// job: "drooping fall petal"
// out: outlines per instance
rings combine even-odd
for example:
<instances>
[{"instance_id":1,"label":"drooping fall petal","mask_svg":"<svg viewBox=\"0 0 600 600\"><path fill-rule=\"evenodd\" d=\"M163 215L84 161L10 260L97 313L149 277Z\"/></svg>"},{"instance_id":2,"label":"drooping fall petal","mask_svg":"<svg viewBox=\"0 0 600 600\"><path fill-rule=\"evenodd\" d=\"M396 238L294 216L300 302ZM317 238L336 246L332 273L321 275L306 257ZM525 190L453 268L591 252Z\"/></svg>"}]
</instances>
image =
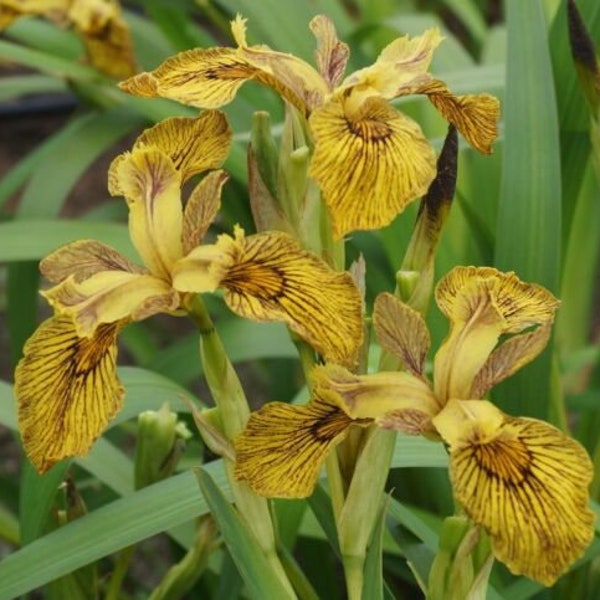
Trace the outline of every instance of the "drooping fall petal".
<instances>
[{"instance_id":1,"label":"drooping fall petal","mask_svg":"<svg viewBox=\"0 0 600 600\"><path fill-rule=\"evenodd\" d=\"M56 316L41 324L25 346L24 355L15 371L15 393L18 404L19 425L26 453L39 472L44 473L56 463L68 457L86 454L94 441L102 432L110 420L122 406L123 389L116 375L116 336L120 325L116 323L99 327L92 338L81 338L76 334L74 326L68 316Z\"/></svg>"},{"instance_id":2,"label":"drooping fall petal","mask_svg":"<svg viewBox=\"0 0 600 600\"><path fill-rule=\"evenodd\" d=\"M380 427L389 428L411 434L419 434L431 429L431 418L441 409L429 385L420 378L406 372L381 372L363 375L357 375L338 365L328 364L315 367L312 372L313 388L317 394L332 391L342 400L345 412L353 419L371 419Z\"/></svg>"},{"instance_id":3,"label":"drooping fall petal","mask_svg":"<svg viewBox=\"0 0 600 600\"><path fill-rule=\"evenodd\" d=\"M213 110L204 111L198 118L178 117L169 118L146 130L138 137L132 150L153 147L159 150L170 158L175 168L181 175L182 182L186 182L190 177L198 173L220 167L228 156L232 140L232 132L224 113Z\"/></svg>"},{"instance_id":4,"label":"drooping fall petal","mask_svg":"<svg viewBox=\"0 0 600 600\"><path fill-rule=\"evenodd\" d=\"M188 199L185 207L182 228L182 242L184 255L189 253L193 249L198 246L215 218L221 205L221 190L228 178L228 174L221 170L209 173L194 189Z\"/></svg>"},{"instance_id":5,"label":"drooping fall petal","mask_svg":"<svg viewBox=\"0 0 600 600\"><path fill-rule=\"evenodd\" d=\"M472 146L481 153L491 154L491 145L498 136L498 122L500 114L500 106L497 98L489 94L478 94L454 95L444 83L433 78L399 89L397 95L416 94L425 94L435 107L449 123L452 123Z\"/></svg>"},{"instance_id":6,"label":"drooping fall petal","mask_svg":"<svg viewBox=\"0 0 600 600\"><path fill-rule=\"evenodd\" d=\"M389 293L382 293L376 299L374 307L373 320L378 341L385 350L400 359L404 367L417 377L424 377L426 357L431 343L430 335L423 317L416 311Z\"/></svg>"},{"instance_id":7,"label":"drooping fall petal","mask_svg":"<svg viewBox=\"0 0 600 600\"><path fill-rule=\"evenodd\" d=\"M435 154L416 123L392 108L382 97L370 97L356 103L354 99L338 96L313 112L310 118L310 126L316 144L310 167L310 174L319 184L332 218L335 237L339 238L350 231L379 228L389 224L410 202L425 193L435 174Z\"/></svg>"},{"instance_id":8,"label":"drooping fall petal","mask_svg":"<svg viewBox=\"0 0 600 600\"><path fill-rule=\"evenodd\" d=\"M474 312L480 310L480 305L476 302L481 290L487 289L492 303L504 320L505 326L503 333L516 333L532 326L548 324L553 322L555 312L560 303L549 291L537 284L523 282L512 272L505 273L490 267L461 267L453 268L439 283L435 295L440 310L452 321L467 321L472 318Z\"/></svg>"},{"instance_id":9,"label":"drooping fall petal","mask_svg":"<svg viewBox=\"0 0 600 600\"><path fill-rule=\"evenodd\" d=\"M143 273L148 272L129 260L124 256L110 247L95 240L85 239L72 242L59 248L44 258L40 263L40 271L49 282L58 283L72 275L75 282L80 282L101 271L113 271L133 273Z\"/></svg>"},{"instance_id":10,"label":"drooping fall petal","mask_svg":"<svg viewBox=\"0 0 600 600\"><path fill-rule=\"evenodd\" d=\"M259 411L252 413L245 429L235 440L236 461L235 476L246 481L257 494L268 497L300 498L309 496L315 487L320 470L327 453L346 436L352 420L340 407L333 393L324 392L314 397L307 406L297 406L276 402L266 404Z\"/></svg>"},{"instance_id":11,"label":"drooping fall petal","mask_svg":"<svg viewBox=\"0 0 600 600\"><path fill-rule=\"evenodd\" d=\"M238 228L235 240L223 235L215 246L198 248L178 263L173 276L174 287L181 291L211 291L209 284L217 285L225 290L224 298L231 310L244 317L260 321L282 321L312 345L326 360L351 367L356 363L358 351L362 343L362 300L350 274L335 272L317 257L301 249L295 240L282 232L266 232L246 237Z\"/></svg>"},{"instance_id":12,"label":"drooping fall petal","mask_svg":"<svg viewBox=\"0 0 600 600\"><path fill-rule=\"evenodd\" d=\"M232 22L232 30L239 47L231 48L194 49L180 53L168 59L155 70L139 74L121 84L121 88L130 93L142 96L160 96L201 108L217 108L231 102L242 84L250 80L255 80L271 88L305 114L315 105L321 102L327 91L327 84L309 64L292 55L274 51L265 46L246 46L244 19L238 18Z\"/></svg>"},{"instance_id":13,"label":"drooping fall petal","mask_svg":"<svg viewBox=\"0 0 600 600\"><path fill-rule=\"evenodd\" d=\"M113 323L125 319L140 320L157 313L172 311L179 307L179 295L168 282L148 274L132 273L120 271L102 271L78 283L72 276L42 294L58 312L70 315L79 336L88 337L94 334L97 327L103 323Z\"/></svg>"},{"instance_id":14,"label":"drooping fall petal","mask_svg":"<svg viewBox=\"0 0 600 600\"><path fill-rule=\"evenodd\" d=\"M455 497L472 520L483 527L491 538L493 552L514 574L522 574L550 586L581 555L592 540L594 515L588 506L588 486L592 478L592 463L580 444L549 424L535 419L508 417L487 401L452 401L434 420L437 429L450 446L450 473Z\"/></svg>"},{"instance_id":15,"label":"drooping fall petal","mask_svg":"<svg viewBox=\"0 0 600 600\"><path fill-rule=\"evenodd\" d=\"M182 255L182 208L180 195L181 177L170 158L162 152L154 148L136 149L130 153L126 153L114 160L110 168L109 181L113 183L109 187L112 194L123 194L129 207L129 230L132 241L148 268L157 276L168 280L173 265Z\"/></svg>"}]
</instances>

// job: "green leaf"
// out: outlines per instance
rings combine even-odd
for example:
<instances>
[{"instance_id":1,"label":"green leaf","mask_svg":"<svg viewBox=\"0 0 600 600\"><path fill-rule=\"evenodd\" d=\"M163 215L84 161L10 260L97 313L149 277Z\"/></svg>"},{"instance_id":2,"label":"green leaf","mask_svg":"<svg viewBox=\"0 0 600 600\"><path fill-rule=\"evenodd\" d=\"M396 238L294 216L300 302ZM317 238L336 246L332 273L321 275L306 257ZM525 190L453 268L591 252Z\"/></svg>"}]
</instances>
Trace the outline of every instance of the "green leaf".
<instances>
[{"instance_id":1,"label":"green leaf","mask_svg":"<svg viewBox=\"0 0 600 600\"><path fill-rule=\"evenodd\" d=\"M558 119L544 16L539 0L508 0L508 53L506 98L504 107L505 127L504 164L496 236L495 264L500 270L514 271L526 281L537 282L557 294L560 275L561 235L561 188ZM542 356L498 388L497 397L502 408L514 414L546 418L549 413L551 353L547 350Z\"/></svg>"},{"instance_id":2,"label":"green leaf","mask_svg":"<svg viewBox=\"0 0 600 600\"><path fill-rule=\"evenodd\" d=\"M139 260L129 238L127 225L115 223L89 222L79 220L53 219L46 220L38 219L25 219L0 223L0 262L39 260L63 244L79 239L90 238L96 239L114 248L134 260Z\"/></svg>"},{"instance_id":3,"label":"green leaf","mask_svg":"<svg viewBox=\"0 0 600 600\"><path fill-rule=\"evenodd\" d=\"M213 517L217 523L238 570L245 582L250 596L258 600L266 598L294 598L292 592L284 587L274 570L272 564L260 550L257 541L246 524L232 507L219 488L205 469L196 469L195 473L201 490L211 510Z\"/></svg>"},{"instance_id":4,"label":"green leaf","mask_svg":"<svg viewBox=\"0 0 600 600\"><path fill-rule=\"evenodd\" d=\"M186 471L117 500L94 511L37 540L8 556L0 564L0 598L11 598L24 594L80 567L147 538L208 513L208 506L198 493L197 481L191 471ZM203 467L216 482L225 498L231 499L231 494L221 461L217 461Z\"/></svg>"},{"instance_id":5,"label":"green leaf","mask_svg":"<svg viewBox=\"0 0 600 600\"><path fill-rule=\"evenodd\" d=\"M364 579L362 597L374 600L383 600L383 564L382 560L383 546L383 536L385 529L385 522L390 498L386 497L379 508L379 512L367 551L364 568Z\"/></svg>"}]
</instances>

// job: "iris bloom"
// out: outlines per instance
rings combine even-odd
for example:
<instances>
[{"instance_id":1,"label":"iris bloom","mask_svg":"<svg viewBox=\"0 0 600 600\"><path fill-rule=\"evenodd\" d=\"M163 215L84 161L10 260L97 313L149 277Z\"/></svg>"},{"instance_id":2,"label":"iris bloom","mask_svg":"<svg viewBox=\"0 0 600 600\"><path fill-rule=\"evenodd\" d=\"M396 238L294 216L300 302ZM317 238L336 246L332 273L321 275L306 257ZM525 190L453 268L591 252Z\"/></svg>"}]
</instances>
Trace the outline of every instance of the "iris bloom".
<instances>
[{"instance_id":1,"label":"iris bloom","mask_svg":"<svg viewBox=\"0 0 600 600\"><path fill-rule=\"evenodd\" d=\"M117 0L0 0L0 30L6 27L18 18L24 15L42 16L73 27L80 36L85 46L87 57L92 66L112 77L120 79L133 75L136 71L128 24L122 19L120 6Z\"/></svg>"},{"instance_id":2,"label":"iris bloom","mask_svg":"<svg viewBox=\"0 0 600 600\"><path fill-rule=\"evenodd\" d=\"M19 424L28 456L41 473L65 457L84 454L121 406L124 391L116 375L117 335L124 325L161 312L180 314L185 311L188 294L223 290L226 303L239 315L261 321L282 320L326 358L352 367L362 340L362 307L359 293L349 273L335 273L323 261L301 249L295 241L281 232L266 232L246 237L239 227L233 237L222 234L215 245L198 245L219 209L221 188L228 176L221 170L212 170L196 186L182 208L181 187L194 175L220 166L228 153L232 135L223 113L209 110L196 119L172 117L140 135L132 150L116 157L109 170L109 188L112 194L125 196L129 209L129 228L131 239L145 266L136 265L106 245L93 240L76 241L57 250L42 261L41 272L55 285L43 294L55 310L55 315L40 325L24 348L24 356L15 373L15 390L19 406Z\"/></svg>"},{"instance_id":3,"label":"iris bloom","mask_svg":"<svg viewBox=\"0 0 600 600\"><path fill-rule=\"evenodd\" d=\"M542 287L520 281L513 273L504 274L492 268L457 267L441 280L436 290L436 302L451 324L450 333L435 356L433 385L425 376L425 359L431 342L422 316L390 294L379 295L374 310L375 328L382 348L401 359L406 371L356 375L337 365L318 366L314 372L314 393L308 405L299 407L271 402L252 415L247 427L236 441L237 476L248 481L257 492L266 496L303 497L312 493L324 457L355 426L375 425L413 434L419 433L445 442L449 452L451 481L456 499L467 515L490 535L494 555L516 574L522 573L549 586L584 550L593 536L593 514L588 507L588 486L592 477L592 463L581 445L548 423L530 418L516 418L506 415L484 398L489 389L538 355L546 345L558 301Z\"/></svg>"},{"instance_id":4,"label":"iris bloom","mask_svg":"<svg viewBox=\"0 0 600 600\"><path fill-rule=\"evenodd\" d=\"M237 48L222 47L185 51L169 59L153 71L141 73L120 84L125 91L142 96L161 96L201 108L217 108L230 102L244 82L252 80L270 87L307 118L314 146L309 173L319 185L332 218L334 234L338 238L352 230L375 229L388 224L411 201L425 193L435 174L435 154L417 124L389 104L392 99L411 94L424 94L447 120L455 125L471 145L481 152L488 153L497 134L498 100L488 94L454 96L445 85L427 72L434 51L442 39L437 29L432 29L415 38L401 37L386 47L372 66L355 72L342 80L349 53L347 45L340 42L330 21L324 16L315 16L310 25L317 42L316 59L318 70L293 55L274 51L265 46L249 46L246 41L245 20L238 16L231 24Z\"/></svg>"}]
</instances>

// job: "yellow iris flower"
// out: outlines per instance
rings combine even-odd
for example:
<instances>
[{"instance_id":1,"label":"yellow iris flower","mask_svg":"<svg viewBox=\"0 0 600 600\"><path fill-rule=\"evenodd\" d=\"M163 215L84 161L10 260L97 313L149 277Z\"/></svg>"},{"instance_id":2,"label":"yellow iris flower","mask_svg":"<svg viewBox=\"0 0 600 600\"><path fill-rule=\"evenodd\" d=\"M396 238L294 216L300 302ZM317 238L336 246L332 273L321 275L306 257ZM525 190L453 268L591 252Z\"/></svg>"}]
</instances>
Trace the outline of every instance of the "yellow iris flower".
<instances>
[{"instance_id":1,"label":"yellow iris flower","mask_svg":"<svg viewBox=\"0 0 600 600\"><path fill-rule=\"evenodd\" d=\"M374 326L382 347L400 359L406 371L356 375L338 365L318 366L313 373L314 393L308 405L300 407L271 402L251 416L247 428L236 441L236 474L260 494L269 496L298 497L311 495L326 453L344 438L352 425L382 427L443 440L448 445L451 481L456 499L472 521L484 528L490 537L494 555L516 574L522 573L549 586L585 549L593 537L593 514L588 507L588 486L592 477L592 463L581 445L550 424L536 419L509 417L484 398L488 390L537 356L547 343L558 301L542 287L520 281L513 273L502 273L492 268L456 267L436 287L436 302L451 324L450 333L435 356L433 386L425 376L425 361L430 345L430 336L422 316L390 294L379 295L374 306Z\"/></svg>"},{"instance_id":2,"label":"yellow iris flower","mask_svg":"<svg viewBox=\"0 0 600 600\"><path fill-rule=\"evenodd\" d=\"M129 27L121 15L120 3L116 0L0 0L0 31L23 15L43 16L74 28L84 43L87 59L93 67L110 76L119 79L131 76L137 71L130 36Z\"/></svg>"},{"instance_id":3,"label":"yellow iris flower","mask_svg":"<svg viewBox=\"0 0 600 600\"><path fill-rule=\"evenodd\" d=\"M94 240L75 241L57 250L42 261L41 271L55 286L42 293L55 310L55 315L40 326L27 343L15 375L15 391L18 401L19 424L28 457L41 473L65 457L84 454L121 406L124 392L116 374L117 334L128 322L140 320L160 312L183 314L191 294L223 290L225 302L239 315L261 321L283 321L326 359L353 367L362 341L362 300L350 273L337 273L283 232L265 232L248 236L238 227L234 236L221 235L216 244L199 245L219 209L221 189L228 176L218 168L227 157L232 135L224 115L218 111L207 111L197 118L171 118L142 133L131 150L115 158L109 170L109 192L124 196L128 204L130 237L145 266L138 266L109 247ZM211 170L192 190L183 208L180 190L193 175Z\"/></svg>"},{"instance_id":4,"label":"yellow iris flower","mask_svg":"<svg viewBox=\"0 0 600 600\"><path fill-rule=\"evenodd\" d=\"M161 96L201 108L216 108L231 102L244 82L252 80L270 87L307 118L314 148L310 166L310 175L318 184L331 214L334 236L338 239L350 231L379 228L388 224L408 203L424 194L435 175L435 154L418 125L389 104L392 99L411 94L424 94L447 120L455 125L471 145L481 152L488 153L496 136L499 107L497 99L487 94L453 95L445 85L427 72L433 52L442 39L437 29L432 29L415 38L401 37L387 46L372 66L355 72L342 80L349 53L347 45L339 41L332 23L324 16L315 16L310 25L317 42L316 58L317 69L293 55L274 51L265 46L250 46L246 43L245 20L238 16L232 23L232 32L238 48L220 47L185 51L170 58L153 71L141 73L123 82L120 87L130 93L146 97Z\"/></svg>"}]
</instances>

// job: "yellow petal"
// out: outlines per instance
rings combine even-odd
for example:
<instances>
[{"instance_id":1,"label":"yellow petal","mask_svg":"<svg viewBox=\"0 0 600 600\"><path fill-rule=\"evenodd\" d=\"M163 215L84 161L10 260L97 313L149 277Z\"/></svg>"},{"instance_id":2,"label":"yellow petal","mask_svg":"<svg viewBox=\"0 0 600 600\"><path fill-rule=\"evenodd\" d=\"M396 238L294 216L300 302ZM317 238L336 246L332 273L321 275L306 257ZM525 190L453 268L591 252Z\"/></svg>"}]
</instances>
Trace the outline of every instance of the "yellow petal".
<instances>
[{"instance_id":1,"label":"yellow petal","mask_svg":"<svg viewBox=\"0 0 600 600\"><path fill-rule=\"evenodd\" d=\"M311 114L310 125L316 145L310 167L310 174L320 186L332 217L334 234L338 238L350 231L379 228L389 224L410 202L425 193L435 174L435 154L416 123L395 110L380 97L370 97L356 105L352 100L338 96Z\"/></svg>"},{"instance_id":2,"label":"yellow petal","mask_svg":"<svg viewBox=\"0 0 600 600\"><path fill-rule=\"evenodd\" d=\"M337 86L343 76L349 56L349 48L347 44L339 41L335 28L331 20L324 15L317 15L311 21L309 26L311 31L315 37L317 42L317 47L315 54L318 70L321 75L328 83L331 89Z\"/></svg>"},{"instance_id":3,"label":"yellow petal","mask_svg":"<svg viewBox=\"0 0 600 600\"><path fill-rule=\"evenodd\" d=\"M397 97L397 89L419 79L428 70L434 51L443 39L437 27L425 31L422 35L414 37L405 36L398 38L384 48L377 60L372 66L357 71L352 74L343 82L343 86L354 86L360 88L371 88L385 98L390 99Z\"/></svg>"},{"instance_id":4,"label":"yellow petal","mask_svg":"<svg viewBox=\"0 0 600 600\"><path fill-rule=\"evenodd\" d=\"M535 358L546 346L551 333L551 326L547 324L539 327L532 332L519 334L507 339L493 351L475 378L471 390L470 397L481 398L495 385L510 376Z\"/></svg>"},{"instance_id":5,"label":"yellow petal","mask_svg":"<svg viewBox=\"0 0 600 600\"><path fill-rule=\"evenodd\" d=\"M342 408L353 419L371 419L381 427L397 429L409 433L419 433L430 428L430 420L440 409L429 385L421 379L406 372L382 372L365 375L356 375L338 365L329 364L315 367L311 373L316 393L333 391L343 402Z\"/></svg>"},{"instance_id":6,"label":"yellow petal","mask_svg":"<svg viewBox=\"0 0 600 600\"><path fill-rule=\"evenodd\" d=\"M483 310L482 302L491 302L504 321L503 333L516 333L533 326L553 323L555 312L560 303L551 293L540 285L523 282L512 272L504 273L490 267L456 267L439 282L436 291L436 300L441 311L452 321L466 322L472 319L476 313Z\"/></svg>"},{"instance_id":7,"label":"yellow petal","mask_svg":"<svg viewBox=\"0 0 600 600\"><path fill-rule=\"evenodd\" d=\"M351 367L355 365L363 338L362 317L362 300L351 275L334 271L314 255L301 249L295 240L282 232L267 232L245 237L241 228L236 228L236 239L220 235L217 245L198 247L176 265L173 277L173 286L181 292L210 292L221 286L225 290L224 298L230 309L243 317L259 321L283 321L327 360Z\"/></svg>"},{"instance_id":8,"label":"yellow petal","mask_svg":"<svg viewBox=\"0 0 600 600\"><path fill-rule=\"evenodd\" d=\"M133 273L145 273L144 269L133 263L124 256L110 247L95 240L86 239L73 242L61 247L43 259L40 264L40 270L46 279L54 283L58 283L71 276L78 282L82 281L101 271L119 271Z\"/></svg>"},{"instance_id":9,"label":"yellow petal","mask_svg":"<svg viewBox=\"0 0 600 600\"><path fill-rule=\"evenodd\" d=\"M113 323L126 319L141 320L155 313L172 311L179 307L179 296L168 283L151 275L118 271L104 271L95 274L81 282L77 282L72 276L42 294L58 312L68 314L73 321L79 336L86 337L92 336L101 323Z\"/></svg>"},{"instance_id":10,"label":"yellow petal","mask_svg":"<svg viewBox=\"0 0 600 600\"><path fill-rule=\"evenodd\" d=\"M115 160L111 166L109 177L118 182L118 189L126 198L129 208L129 230L132 241L148 268L157 276L168 279L172 268L176 261L182 257L182 244L181 240L183 212L180 194L181 178L174 165L167 155L158 150L150 149L136 149L131 153L127 153ZM116 184L111 186L111 193L117 190Z\"/></svg>"},{"instance_id":11,"label":"yellow petal","mask_svg":"<svg viewBox=\"0 0 600 600\"><path fill-rule=\"evenodd\" d=\"M373 321L377 338L383 349L400 359L403 366L416 376L424 377L425 361L431 342L430 335L423 317L416 311L389 293L382 293L376 298L373 314Z\"/></svg>"},{"instance_id":12,"label":"yellow petal","mask_svg":"<svg viewBox=\"0 0 600 600\"><path fill-rule=\"evenodd\" d=\"M136 69L128 24L122 18L119 4L114 0L74 0L69 7L68 16L82 38L85 46L88 59L93 66L112 77L119 79L129 77L135 73Z\"/></svg>"},{"instance_id":13,"label":"yellow petal","mask_svg":"<svg viewBox=\"0 0 600 600\"><path fill-rule=\"evenodd\" d=\"M503 414L487 401L453 401L433 421L450 446L450 473L455 496L471 519L485 529L490 536L494 555L515 574L523 574L549 586L579 558L592 540L594 515L588 506L588 487L592 478L592 463L580 444L545 422L527 418L513 418Z\"/></svg>"},{"instance_id":14,"label":"yellow petal","mask_svg":"<svg viewBox=\"0 0 600 600\"><path fill-rule=\"evenodd\" d=\"M555 311L559 304L558 300L543 287L523 282L513 273L503 273L491 267L456 267L441 280L436 289L436 298L439 308L451 321L451 333L437 352L434 365L436 394L443 400L453 397L458 398L470 397L474 379L483 367L501 335L518 333L530 327L551 325Z\"/></svg>"},{"instance_id":15,"label":"yellow petal","mask_svg":"<svg viewBox=\"0 0 600 600\"><path fill-rule=\"evenodd\" d=\"M351 274L334 272L323 261L307 251L302 250L294 239L281 232L267 232L257 234L241 240L241 252L220 285L225 288L225 300L230 308L239 315L259 321L284 321L294 331L307 341L328 361L351 367L355 366L363 337L362 316L362 301Z\"/></svg>"},{"instance_id":16,"label":"yellow petal","mask_svg":"<svg viewBox=\"0 0 600 600\"><path fill-rule=\"evenodd\" d=\"M299 498L310 496L316 484L322 464L328 452L346 436L352 421L339 407L333 393L325 393L320 396L315 396L307 406L296 406L275 402L264 405L258 412L252 413L245 429L235 440L236 461L235 477L246 481L257 494L268 497Z\"/></svg>"},{"instance_id":17,"label":"yellow petal","mask_svg":"<svg viewBox=\"0 0 600 600\"><path fill-rule=\"evenodd\" d=\"M187 256L176 263L172 275L173 287L181 292L189 292L200 293L215 292L241 253L241 245L237 240L228 235L224 234L219 236L216 244L204 245L194 248Z\"/></svg>"},{"instance_id":18,"label":"yellow petal","mask_svg":"<svg viewBox=\"0 0 600 600\"><path fill-rule=\"evenodd\" d=\"M198 118L174 117L165 119L153 127L146 130L138 137L134 145L134 150L153 146L171 159L176 170L181 174L182 182L186 181L195 174L220 167L227 157L231 146L232 138L232 132L223 112L211 110L203 112Z\"/></svg>"},{"instance_id":19,"label":"yellow petal","mask_svg":"<svg viewBox=\"0 0 600 600\"><path fill-rule=\"evenodd\" d=\"M182 237L183 253L187 254L198 246L217 214L221 204L221 189L229 177L224 171L219 170L210 173L195 187L187 201L184 212Z\"/></svg>"},{"instance_id":20,"label":"yellow petal","mask_svg":"<svg viewBox=\"0 0 600 600\"><path fill-rule=\"evenodd\" d=\"M499 100L495 97L488 94L482 94L454 95L443 82L432 78L428 81L424 81L420 84L411 86L401 93L425 94L436 108L447 121L455 125L459 131L472 146L480 152L487 154L491 154L491 145L498 136L498 122L500 114Z\"/></svg>"},{"instance_id":21,"label":"yellow petal","mask_svg":"<svg viewBox=\"0 0 600 600\"><path fill-rule=\"evenodd\" d=\"M95 440L120 408L124 393L116 374L116 361L117 351L116 340L119 324L101 325L90 339L77 337L74 326L68 317L58 316L43 322L24 347L24 355L15 371L15 393L18 404L19 425L26 453L39 472L44 473L56 463L68 457L86 454Z\"/></svg>"},{"instance_id":22,"label":"yellow petal","mask_svg":"<svg viewBox=\"0 0 600 600\"><path fill-rule=\"evenodd\" d=\"M217 108L231 102L243 83L250 80L255 80L271 88L304 113L321 101L327 91L327 84L310 65L292 55L276 52L264 47L253 47L245 46L237 49L229 48L195 49L180 53L168 59L153 71L139 74L123 82L120 87L130 93L146 97L159 96L172 99L188 105L204 108Z\"/></svg>"},{"instance_id":23,"label":"yellow petal","mask_svg":"<svg viewBox=\"0 0 600 600\"><path fill-rule=\"evenodd\" d=\"M69 5L69 0L3 0L0 4L0 30L8 26L16 19L24 15L41 15L58 20L63 19Z\"/></svg>"}]
</instances>

